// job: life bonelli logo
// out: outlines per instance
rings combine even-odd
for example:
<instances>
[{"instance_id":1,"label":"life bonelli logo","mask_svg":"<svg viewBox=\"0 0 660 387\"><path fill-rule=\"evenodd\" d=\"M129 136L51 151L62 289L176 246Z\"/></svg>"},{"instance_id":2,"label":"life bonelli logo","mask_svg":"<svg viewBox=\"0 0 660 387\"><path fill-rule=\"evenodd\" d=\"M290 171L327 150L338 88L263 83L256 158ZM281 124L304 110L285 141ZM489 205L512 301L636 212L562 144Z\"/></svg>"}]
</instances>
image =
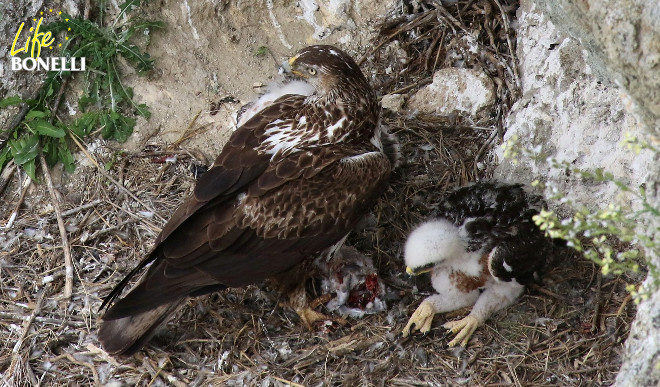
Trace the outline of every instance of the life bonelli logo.
<instances>
[{"instance_id":1,"label":"life bonelli logo","mask_svg":"<svg viewBox=\"0 0 660 387\"><path fill-rule=\"evenodd\" d=\"M38 16L33 17L29 23L23 22L19 25L14 37L10 52L11 70L16 71L22 70L33 71L42 69L48 71L85 71L86 63L84 57L62 57L41 55L51 51L56 47L61 47L69 41L69 34L72 33L72 26L67 26L65 36L57 39L63 39L63 42L56 43L56 39L50 31L42 32L44 17L48 21L49 18L62 18L64 23L69 23L70 19L65 17L61 11L50 10L40 12Z\"/></svg>"}]
</instances>

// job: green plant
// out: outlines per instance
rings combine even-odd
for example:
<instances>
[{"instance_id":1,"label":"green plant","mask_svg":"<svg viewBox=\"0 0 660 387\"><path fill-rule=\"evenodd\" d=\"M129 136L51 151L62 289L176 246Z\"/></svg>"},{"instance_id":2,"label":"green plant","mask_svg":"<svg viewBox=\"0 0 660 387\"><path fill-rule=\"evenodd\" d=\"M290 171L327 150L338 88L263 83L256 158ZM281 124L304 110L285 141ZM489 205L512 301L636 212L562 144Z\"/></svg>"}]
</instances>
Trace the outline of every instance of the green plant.
<instances>
[{"instance_id":1,"label":"green plant","mask_svg":"<svg viewBox=\"0 0 660 387\"><path fill-rule=\"evenodd\" d=\"M572 208L575 214L562 220L555 211L543 211L534 217L535 223L551 237L565 239L569 245L600 266L603 274L612 273L618 275L627 271L638 272L640 260L644 261L652 280L648 289L638 289L633 285L628 285L628 290L638 302L648 297L650 291L660 286L660 269L644 257L651 255L660 256L660 245L655 239L660 232L660 208L654 207L647 198L645 187L632 188L609 173L600 168L593 171L587 171L574 167L571 163L544 157L538 150L521 150L523 154L539 161L549 163L551 167L567 171L584 179L597 182L614 184L621 192L629 195L635 203L636 209L613 203L608 204L604 208L592 209L577 205L557 189L549 184L545 185L537 181L532 184L540 186L550 193L548 199L564 204ZM659 149L646 142L627 134L624 144L636 153L646 149L659 154ZM505 157L517 158L521 153L517 151L517 139L513 138L505 146Z\"/></svg>"},{"instance_id":2,"label":"green plant","mask_svg":"<svg viewBox=\"0 0 660 387\"><path fill-rule=\"evenodd\" d=\"M126 14L141 4L142 0L129 0L120 5L120 12L108 27L101 26L105 5L102 1L99 5L99 23L73 17L62 12L61 19L44 26L44 31L50 31L55 35L67 31L68 38L62 46L59 56L71 58L86 58L86 70L82 75L83 92L78 102L81 113L72 122L62 122L56 115L57 106L51 106L58 103L64 79L71 76L71 71L48 71L36 98L24 100L13 95L0 101L0 107L25 103L29 108L21 123L4 136L9 140L0 144L0 170L11 159L23 168L32 179L36 181L36 159L41 149L49 166L62 162L68 172L74 169L74 160L66 134L81 137L89 136L97 127L104 138L124 142L132 133L138 116L149 118L150 114L146 104L136 104L133 100L133 90L122 83L117 61L120 56L141 75L153 67L153 61L148 54L142 51L132 42L138 32L147 37L150 30L164 27L162 22L145 21L138 18L127 18Z\"/></svg>"}]
</instances>

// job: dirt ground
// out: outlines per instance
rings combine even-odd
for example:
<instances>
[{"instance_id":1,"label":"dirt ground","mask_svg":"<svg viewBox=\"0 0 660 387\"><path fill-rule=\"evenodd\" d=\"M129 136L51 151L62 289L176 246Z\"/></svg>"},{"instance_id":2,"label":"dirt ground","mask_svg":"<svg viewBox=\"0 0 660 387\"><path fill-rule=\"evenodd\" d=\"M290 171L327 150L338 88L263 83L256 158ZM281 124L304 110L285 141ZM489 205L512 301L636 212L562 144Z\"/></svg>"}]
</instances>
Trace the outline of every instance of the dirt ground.
<instances>
[{"instance_id":1,"label":"dirt ground","mask_svg":"<svg viewBox=\"0 0 660 387\"><path fill-rule=\"evenodd\" d=\"M0 374L7 385L274 386L430 386L453 385L484 386L597 386L612 384L621 361L621 351L636 309L625 291L626 284L638 282L641 278L603 277L595 264L568 253L546 277L543 286L530 287L514 305L493 315L475 334L466 348L449 348L443 321L467 315L467 310L436 316L431 333L403 339L399 333L421 300L432 292L427 276L409 278L405 273L400 249L410 228L432 215L446 190L489 176L496 162L490 149L502 139L504 116L519 94L515 72L515 31L508 27L514 22L517 4L497 1L460 1L442 8L435 2L406 2L386 19L371 22L369 39L341 46L355 56L379 93L409 96L431 80L434 70L455 65L483 69L498 85L495 109L478 122L459 115L446 118L426 117L406 112L384 111L384 119L402 143L403 163L362 227L351 235L347 242L372 259L383 288L384 311L348 320L348 324L307 331L267 283L193 299L163 328L146 349L130 359L113 359L101 350L96 337L98 310L102 299L145 254L168 216L191 191L197 174L221 147L239 104L222 98L251 99L254 83L267 83L273 73L272 57L254 57L254 50L264 44L284 55L281 38L262 43L239 37L238 60L257 74L236 72L227 64L218 84L198 73L173 69L185 67L184 55L164 50L153 52L160 73L135 84L135 94L155 112L151 120L141 123L137 134L127 146L94 140L86 144L89 155L79 153L80 165L72 176L53 171L73 258L73 295L69 300L62 297L66 277L60 236L46 184L22 186L24 174L14 171L0 201L0 226L6 227L15 209L19 211L12 225L0 233L0 336L5 345L0 348ZM253 32L224 23L216 39L231 39L232 28L245 35ZM210 14L240 13L240 8L219 1ZM296 44L304 44L314 31L306 26L284 38L301 37ZM186 16L165 1L161 14L176 20ZM193 43L189 54L211 58L205 48L210 42ZM318 277L309 282L310 293L320 295ZM477 52L465 43L468 34L477 42ZM166 37L155 35L151 44L158 48ZM182 18L173 28L193 26Z\"/></svg>"}]
</instances>

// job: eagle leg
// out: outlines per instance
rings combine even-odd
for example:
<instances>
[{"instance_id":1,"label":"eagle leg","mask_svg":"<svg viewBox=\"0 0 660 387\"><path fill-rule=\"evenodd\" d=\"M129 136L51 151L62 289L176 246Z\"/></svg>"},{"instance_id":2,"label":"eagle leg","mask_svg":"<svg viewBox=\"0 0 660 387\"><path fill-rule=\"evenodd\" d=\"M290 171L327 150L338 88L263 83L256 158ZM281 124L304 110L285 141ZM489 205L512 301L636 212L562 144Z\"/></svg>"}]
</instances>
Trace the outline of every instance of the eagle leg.
<instances>
[{"instance_id":1,"label":"eagle leg","mask_svg":"<svg viewBox=\"0 0 660 387\"><path fill-rule=\"evenodd\" d=\"M404 328L402 332L402 336L405 337L409 336L411 332L419 331L424 334L430 331L433 318L436 312L432 302L424 300L419 306L413 314Z\"/></svg>"},{"instance_id":2,"label":"eagle leg","mask_svg":"<svg viewBox=\"0 0 660 387\"><path fill-rule=\"evenodd\" d=\"M307 300L307 294L304 286L300 286L290 293L290 305L298 315L304 326L310 331L314 330L315 323L322 321L333 321L339 323L340 325L344 325L348 322L340 317L332 317L317 311L315 309L330 300L332 296L328 294L323 295L309 302Z\"/></svg>"},{"instance_id":3,"label":"eagle leg","mask_svg":"<svg viewBox=\"0 0 660 387\"><path fill-rule=\"evenodd\" d=\"M480 320L476 317L472 315L468 315L462 319L448 322L443 325L444 328L451 331L452 333L456 334L455 338L448 343L448 347L453 347L459 344L464 347L466 346L469 340L474 332L480 324Z\"/></svg>"}]
</instances>

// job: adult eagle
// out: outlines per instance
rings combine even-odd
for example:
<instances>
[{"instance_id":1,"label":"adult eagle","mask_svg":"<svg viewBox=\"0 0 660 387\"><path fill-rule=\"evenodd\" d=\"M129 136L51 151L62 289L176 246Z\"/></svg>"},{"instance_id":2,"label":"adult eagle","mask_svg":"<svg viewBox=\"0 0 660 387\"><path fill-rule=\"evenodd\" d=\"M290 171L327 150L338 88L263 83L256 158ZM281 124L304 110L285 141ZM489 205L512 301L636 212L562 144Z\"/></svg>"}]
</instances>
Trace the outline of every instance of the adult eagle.
<instances>
[{"instance_id":1,"label":"adult eagle","mask_svg":"<svg viewBox=\"0 0 660 387\"><path fill-rule=\"evenodd\" d=\"M111 354L128 356L139 350L150 338L158 326L166 321L190 296L198 296L229 287L238 287L274 278L282 290L291 296L294 308L308 327L320 315L308 308L304 296L304 275L310 262L323 254L333 254L384 189L395 160L384 148L394 149L394 140L379 122L380 105L373 90L357 65L348 54L332 46L317 45L304 48L282 65L285 71L299 79L259 99L239 120L239 125L215 161L213 167L199 179L192 195L179 207L158 236L152 251L106 297L102 306L110 305L103 318L98 337L105 350ZM122 298L117 298L133 276L150 264L140 283Z\"/></svg>"},{"instance_id":2,"label":"adult eagle","mask_svg":"<svg viewBox=\"0 0 660 387\"><path fill-rule=\"evenodd\" d=\"M408 274L431 272L431 283L438 294L427 297L418 307L403 330L404 337L417 330L423 333L430 331L432 320L436 313L443 313L470 306L472 310L466 318L445 323L444 327L457 335L448 346L466 345L476 328L494 312L509 306L522 294L525 285L539 281L542 274L553 261L555 246L561 246L563 241L554 241L545 235L534 223L532 218L544 206L541 196L527 194L520 184L509 184L493 181L487 181L460 188L449 194L439 207L440 217L424 223L412 231L406 242L404 252Z\"/></svg>"}]
</instances>

